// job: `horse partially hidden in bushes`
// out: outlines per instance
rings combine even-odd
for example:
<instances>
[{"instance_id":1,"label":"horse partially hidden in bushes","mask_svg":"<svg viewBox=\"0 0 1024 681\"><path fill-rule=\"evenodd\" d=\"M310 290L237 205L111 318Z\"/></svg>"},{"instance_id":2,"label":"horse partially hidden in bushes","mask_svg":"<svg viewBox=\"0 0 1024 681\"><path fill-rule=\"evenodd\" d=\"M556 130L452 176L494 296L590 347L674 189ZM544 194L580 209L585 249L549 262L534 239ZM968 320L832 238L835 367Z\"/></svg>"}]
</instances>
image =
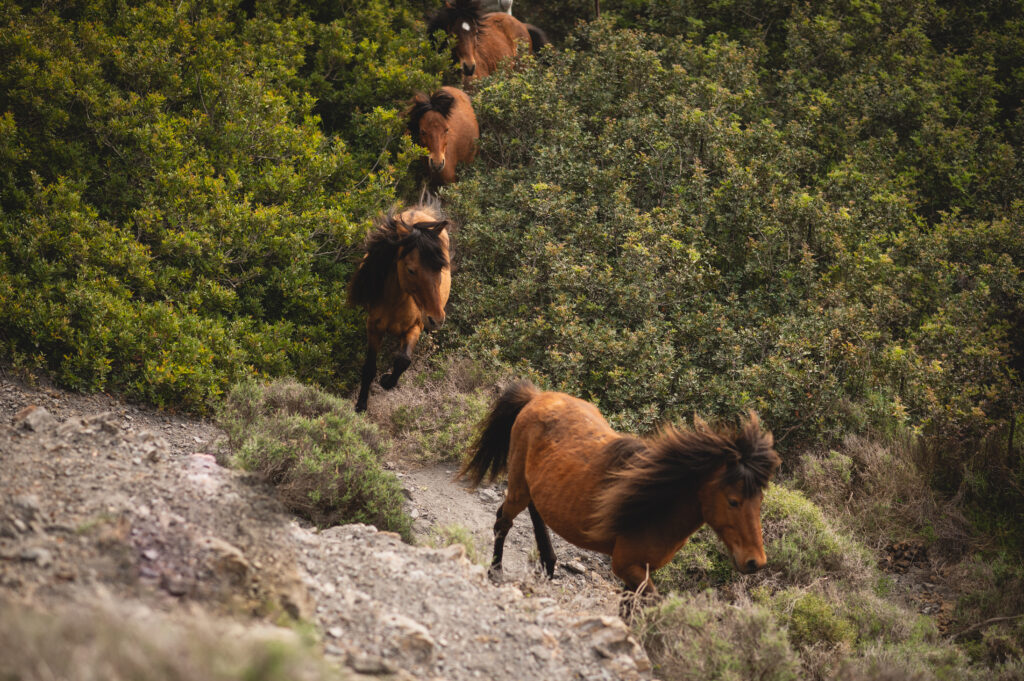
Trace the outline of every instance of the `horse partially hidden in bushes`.
<instances>
[{"instance_id":1,"label":"horse partially hidden in bushes","mask_svg":"<svg viewBox=\"0 0 1024 681\"><path fill-rule=\"evenodd\" d=\"M436 200L423 198L420 203L400 212L393 210L379 218L365 239L366 253L352 279L349 290L349 302L367 309L367 353L362 369L360 390L355 407L356 411L365 411L371 383L376 375L378 352L386 333L400 338L400 346L395 355L391 371L380 378L380 385L387 391L395 387L401 375L411 363L411 355L423 330L435 329L445 322L445 307L450 293L450 223Z\"/></svg>"},{"instance_id":2,"label":"horse partially hidden in bushes","mask_svg":"<svg viewBox=\"0 0 1024 681\"><path fill-rule=\"evenodd\" d=\"M479 0L448 0L431 18L428 25L428 34L433 35L437 30L442 30L455 37L456 42L454 50L455 60L461 64L464 86L475 78L486 76L494 72L503 59L516 57L518 53L518 43L522 43L535 51L547 42L542 30L536 29L536 45L527 25L505 12L484 13Z\"/></svg>"},{"instance_id":3,"label":"horse partially hidden in bushes","mask_svg":"<svg viewBox=\"0 0 1024 681\"><path fill-rule=\"evenodd\" d=\"M413 140L429 150L428 165L431 183L433 187L454 182L458 163L470 163L475 159L479 129L470 99L463 91L456 88L446 86L428 96L418 92L413 98L406 112L407 124Z\"/></svg>"},{"instance_id":4,"label":"horse partially hidden in bushes","mask_svg":"<svg viewBox=\"0 0 1024 681\"><path fill-rule=\"evenodd\" d=\"M648 573L666 564L697 529L707 522L725 544L739 572L751 573L766 565L760 519L763 490L780 463L770 432L763 430L754 412L739 428L713 429L697 418L693 431L667 426L656 436L643 439L616 433L594 405L560 392L542 392L525 381L506 388L484 421L472 455L459 474L475 484L508 471L508 489L496 519L492 574L500 574L504 541L518 513L528 508L541 559L548 576L553 576L556 561L546 525L577 546L611 555L613 571L631 591L657 595Z\"/></svg>"}]
</instances>

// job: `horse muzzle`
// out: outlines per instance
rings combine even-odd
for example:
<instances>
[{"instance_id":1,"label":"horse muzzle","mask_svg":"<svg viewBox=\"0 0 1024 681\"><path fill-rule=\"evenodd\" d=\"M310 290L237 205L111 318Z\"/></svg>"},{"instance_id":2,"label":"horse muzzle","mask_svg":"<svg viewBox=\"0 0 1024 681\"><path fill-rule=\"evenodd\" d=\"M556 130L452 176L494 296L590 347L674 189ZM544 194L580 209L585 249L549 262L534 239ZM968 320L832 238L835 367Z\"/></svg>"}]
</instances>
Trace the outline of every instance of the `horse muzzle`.
<instances>
[{"instance_id":1,"label":"horse muzzle","mask_svg":"<svg viewBox=\"0 0 1024 681\"><path fill-rule=\"evenodd\" d=\"M462 68L463 73L465 77L472 77L475 71L476 65L475 63L463 63Z\"/></svg>"},{"instance_id":2,"label":"horse muzzle","mask_svg":"<svg viewBox=\"0 0 1024 681\"><path fill-rule=\"evenodd\" d=\"M440 163L437 163L433 158L429 158L429 163L431 170L435 172L440 172L445 167L446 163L446 159L444 158L441 159Z\"/></svg>"},{"instance_id":3,"label":"horse muzzle","mask_svg":"<svg viewBox=\"0 0 1024 681\"><path fill-rule=\"evenodd\" d=\"M443 315L439 318L430 315L426 315L426 322L425 326L428 331L432 331L438 329L444 324L445 320L445 316Z\"/></svg>"},{"instance_id":4,"label":"horse muzzle","mask_svg":"<svg viewBox=\"0 0 1024 681\"><path fill-rule=\"evenodd\" d=\"M768 562L764 559L759 560L757 559L751 558L745 561L741 561L734 558L734 563L738 571L744 574L751 574L763 569Z\"/></svg>"}]
</instances>

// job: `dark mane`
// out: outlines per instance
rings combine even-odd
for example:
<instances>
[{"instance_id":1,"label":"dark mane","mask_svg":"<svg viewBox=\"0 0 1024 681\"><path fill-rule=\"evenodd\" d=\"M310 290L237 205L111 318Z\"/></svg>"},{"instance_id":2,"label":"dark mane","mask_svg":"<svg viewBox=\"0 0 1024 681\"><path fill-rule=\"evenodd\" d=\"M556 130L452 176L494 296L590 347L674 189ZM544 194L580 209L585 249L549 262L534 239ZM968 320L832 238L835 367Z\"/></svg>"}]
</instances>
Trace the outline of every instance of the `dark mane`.
<instances>
[{"instance_id":1,"label":"dark mane","mask_svg":"<svg viewBox=\"0 0 1024 681\"><path fill-rule=\"evenodd\" d=\"M419 132L419 125L423 116L430 111L436 111L447 120L450 115L456 99L445 90L437 90L428 97L426 94L419 92L414 95L405 113L409 130L415 140Z\"/></svg>"},{"instance_id":2,"label":"dark mane","mask_svg":"<svg viewBox=\"0 0 1024 681\"><path fill-rule=\"evenodd\" d=\"M431 36L438 30L452 33L452 28L463 22L467 22L473 27L480 28L482 18L485 14L479 0L454 0L454 2L447 2L429 18L427 30L427 34Z\"/></svg>"},{"instance_id":3,"label":"dark mane","mask_svg":"<svg viewBox=\"0 0 1024 681\"><path fill-rule=\"evenodd\" d=\"M727 428L714 430L697 418L694 430L683 431L670 426L651 439L624 437L612 441L603 449L609 464L607 485L597 499L592 535L625 534L649 524L651 518L663 515L681 495L693 494L708 477L724 466L723 483L729 484L739 483L743 496L752 497L764 488L781 461L773 448L773 434L762 429L757 415L752 412L739 429Z\"/></svg>"},{"instance_id":4,"label":"dark mane","mask_svg":"<svg viewBox=\"0 0 1024 681\"><path fill-rule=\"evenodd\" d=\"M349 302L354 305L368 307L377 302L383 293L387 279L394 269L394 262L410 251L417 249L422 267L437 271L449 266L448 254L440 238L441 228L450 225L437 200L421 199L421 203L401 211L394 208L378 218L366 237L364 244L366 254L356 270L349 287ZM406 224L401 217L405 214L417 210L423 211L434 217L433 221ZM399 230L401 226L409 232L403 236Z\"/></svg>"}]
</instances>

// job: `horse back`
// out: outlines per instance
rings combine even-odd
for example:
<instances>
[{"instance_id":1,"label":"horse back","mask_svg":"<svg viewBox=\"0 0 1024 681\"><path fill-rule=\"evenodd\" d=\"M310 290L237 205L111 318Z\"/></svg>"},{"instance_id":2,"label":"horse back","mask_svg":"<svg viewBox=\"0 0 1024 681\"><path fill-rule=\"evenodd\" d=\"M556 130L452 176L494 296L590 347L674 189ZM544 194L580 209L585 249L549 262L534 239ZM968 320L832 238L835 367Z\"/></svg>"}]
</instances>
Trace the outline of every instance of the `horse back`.
<instances>
[{"instance_id":1,"label":"horse back","mask_svg":"<svg viewBox=\"0 0 1024 681\"><path fill-rule=\"evenodd\" d=\"M524 480L529 489L529 495L546 523L557 533L571 542L584 547L607 552L610 548L586 534L594 510L593 502L605 477L608 465L605 445L618 436L594 405L563 393L545 392L532 399L520 413L512 429L508 464L510 485L515 477Z\"/></svg>"},{"instance_id":2,"label":"horse back","mask_svg":"<svg viewBox=\"0 0 1024 681\"><path fill-rule=\"evenodd\" d=\"M505 35L514 45L516 41L522 41L528 46L532 45L528 26L511 15L506 13L493 13L485 16L488 25L495 28Z\"/></svg>"}]
</instances>

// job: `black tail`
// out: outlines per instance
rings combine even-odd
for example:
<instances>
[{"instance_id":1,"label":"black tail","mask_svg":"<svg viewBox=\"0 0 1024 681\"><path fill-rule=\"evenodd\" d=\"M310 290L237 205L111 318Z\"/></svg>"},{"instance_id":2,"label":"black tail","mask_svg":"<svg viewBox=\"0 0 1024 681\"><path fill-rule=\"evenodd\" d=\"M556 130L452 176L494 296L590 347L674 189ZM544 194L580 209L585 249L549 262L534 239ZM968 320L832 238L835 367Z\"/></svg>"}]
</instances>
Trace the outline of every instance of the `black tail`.
<instances>
[{"instance_id":1,"label":"black tail","mask_svg":"<svg viewBox=\"0 0 1024 681\"><path fill-rule=\"evenodd\" d=\"M529 381L520 381L512 384L505 389L495 403L490 413L481 424L481 430L473 446L473 455L460 471L457 478L468 478L475 487L487 476L491 482L500 474L506 470L512 426L520 412L540 391Z\"/></svg>"},{"instance_id":2,"label":"black tail","mask_svg":"<svg viewBox=\"0 0 1024 681\"><path fill-rule=\"evenodd\" d=\"M534 54L538 53L544 45L550 44L550 41L546 33L538 27L532 24L525 24L525 25L529 33L531 41L531 49Z\"/></svg>"}]
</instances>

